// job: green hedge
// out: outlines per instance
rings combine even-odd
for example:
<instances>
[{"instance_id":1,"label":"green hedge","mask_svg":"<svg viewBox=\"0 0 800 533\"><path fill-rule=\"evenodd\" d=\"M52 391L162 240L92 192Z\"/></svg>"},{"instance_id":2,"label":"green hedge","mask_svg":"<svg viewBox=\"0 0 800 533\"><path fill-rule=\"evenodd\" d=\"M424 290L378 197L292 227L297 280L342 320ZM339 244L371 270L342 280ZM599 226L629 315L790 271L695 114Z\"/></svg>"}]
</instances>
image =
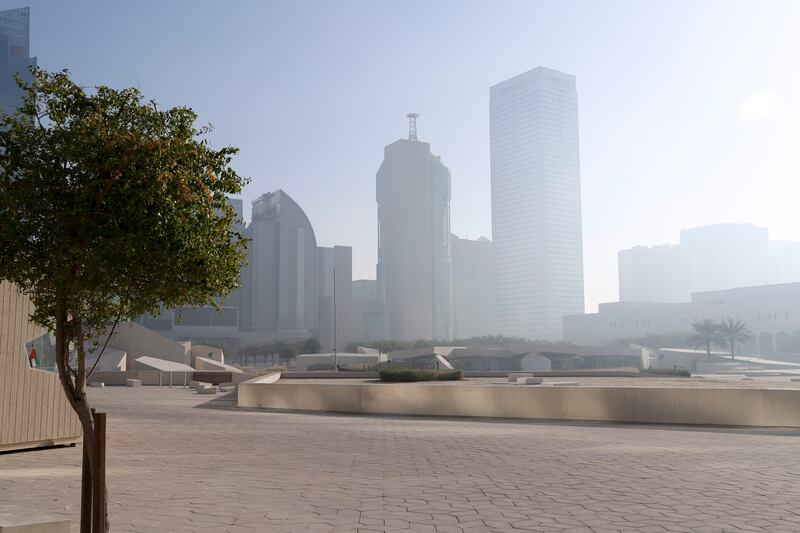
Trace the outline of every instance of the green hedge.
<instances>
[{"instance_id":1,"label":"green hedge","mask_svg":"<svg viewBox=\"0 0 800 533\"><path fill-rule=\"evenodd\" d=\"M463 371L459 370L439 370L419 369L400 366L391 366L385 368L380 371L380 380L390 382L408 382L431 381L452 381L463 380Z\"/></svg>"},{"instance_id":2,"label":"green hedge","mask_svg":"<svg viewBox=\"0 0 800 533\"><path fill-rule=\"evenodd\" d=\"M640 369L640 373L649 374L665 375L683 377L691 377L691 372L688 370L683 368L671 369L665 368L661 369L657 368Z\"/></svg>"}]
</instances>

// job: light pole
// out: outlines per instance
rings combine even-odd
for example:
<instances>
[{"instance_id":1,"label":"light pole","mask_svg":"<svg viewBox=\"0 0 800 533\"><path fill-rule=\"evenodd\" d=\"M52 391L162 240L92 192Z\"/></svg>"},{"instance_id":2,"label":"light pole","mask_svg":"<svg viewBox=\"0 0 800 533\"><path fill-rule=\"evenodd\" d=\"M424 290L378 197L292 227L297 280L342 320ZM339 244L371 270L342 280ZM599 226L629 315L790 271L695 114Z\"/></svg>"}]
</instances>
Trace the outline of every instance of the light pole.
<instances>
[{"instance_id":1,"label":"light pole","mask_svg":"<svg viewBox=\"0 0 800 533\"><path fill-rule=\"evenodd\" d=\"M334 356L334 371L338 373L337 354L337 316L336 293L336 270L334 265L333 272L333 312L334 318L333 323L334 344L333 348Z\"/></svg>"}]
</instances>

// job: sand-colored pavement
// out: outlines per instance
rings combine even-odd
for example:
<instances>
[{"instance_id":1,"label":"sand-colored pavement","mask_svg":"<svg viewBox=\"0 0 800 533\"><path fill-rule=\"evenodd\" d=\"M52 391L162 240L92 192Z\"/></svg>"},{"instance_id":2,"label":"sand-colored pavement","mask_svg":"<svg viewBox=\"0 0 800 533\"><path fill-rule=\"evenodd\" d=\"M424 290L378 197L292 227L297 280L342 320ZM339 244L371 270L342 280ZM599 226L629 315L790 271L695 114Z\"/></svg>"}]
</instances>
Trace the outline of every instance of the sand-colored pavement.
<instances>
[{"instance_id":1,"label":"sand-colored pavement","mask_svg":"<svg viewBox=\"0 0 800 533\"><path fill-rule=\"evenodd\" d=\"M199 396L182 389L145 387L91 389L92 402L109 413L109 493L112 531L200 531L215 532L380 531L463 532L472 531L689 531L800 531L800 432L668 427L307 414L238 410L230 398ZM80 447L0 455L0 512L44 512L78 518Z\"/></svg>"}]
</instances>

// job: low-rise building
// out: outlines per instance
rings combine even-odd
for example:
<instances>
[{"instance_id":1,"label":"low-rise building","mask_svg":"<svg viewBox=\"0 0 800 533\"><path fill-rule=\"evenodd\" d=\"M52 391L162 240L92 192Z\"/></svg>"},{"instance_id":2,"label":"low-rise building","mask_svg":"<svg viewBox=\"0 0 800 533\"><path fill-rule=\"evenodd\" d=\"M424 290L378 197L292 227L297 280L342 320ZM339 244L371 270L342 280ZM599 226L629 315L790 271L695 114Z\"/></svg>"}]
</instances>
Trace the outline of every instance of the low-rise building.
<instances>
[{"instance_id":1,"label":"low-rise building","mask_svg":"<svg viewBox=\"0 0 800 533\"><path fill-rule=\"evenodd\" d=\"M619 302L600 304L598 312L564 317L565 340L579 344L607 345L634 338L673 335L677 338L688 338L692 331L691 324L707 318L716 321L730 318L744 322L754 338L740 348L751 353L800 353L800 283L785 283L692 293L690 301L681 303Z\"/></svg>"}]
</instances>

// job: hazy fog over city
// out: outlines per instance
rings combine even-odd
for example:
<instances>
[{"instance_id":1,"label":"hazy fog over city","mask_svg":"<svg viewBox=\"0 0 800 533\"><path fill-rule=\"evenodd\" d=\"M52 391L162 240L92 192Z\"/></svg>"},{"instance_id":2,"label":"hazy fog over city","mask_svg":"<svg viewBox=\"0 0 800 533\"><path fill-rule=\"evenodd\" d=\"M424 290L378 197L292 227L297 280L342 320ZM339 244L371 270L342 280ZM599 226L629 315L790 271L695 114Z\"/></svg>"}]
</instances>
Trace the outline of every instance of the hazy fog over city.
<instances>
[{"instance_id":1,"label":"hazy fog over city","mask_svg":"<svg viewBox=\"0 0 800 533\"><path fill-rule=\"evenodd\" d=\"M163 105L189 105L216 129L210 138L242 148L234 163L238 171L252 179L242 196L248 221L251 201L266 192L282 188L300 204L313 225L319 246L353 246L353 278L375 278L377 243L375 180L385 145L408 136L407 112L419 112L418 133L451 171L451 231L460 237L492 237L489 105L489 87L540 65L575 76L579 117L585 308L594 312L598 303L618 300L617 251L639 245L676 243L682 229L724 222L749 223L768 228L770 238L800 241L797 213L800 131L800 4L791 1L683 2L366 2L32 2L5 2L4 8L31 5L31 52L48 71L69 68L77 81L86 85L135 86Z\"/></svg>"},{"instance_id":2,"label":"hazy fog over city","mask_svg":"<svg viewBox=\"0 0 800 533\"><path fill-rule=\"evenodd\" d=\"M669 531L702 532L800 531L800 208L800 0L3 0L0 4L0 531L62 533L198 531L238 533L403 531L424 533Z\"/></svg>"}]
</instances>

